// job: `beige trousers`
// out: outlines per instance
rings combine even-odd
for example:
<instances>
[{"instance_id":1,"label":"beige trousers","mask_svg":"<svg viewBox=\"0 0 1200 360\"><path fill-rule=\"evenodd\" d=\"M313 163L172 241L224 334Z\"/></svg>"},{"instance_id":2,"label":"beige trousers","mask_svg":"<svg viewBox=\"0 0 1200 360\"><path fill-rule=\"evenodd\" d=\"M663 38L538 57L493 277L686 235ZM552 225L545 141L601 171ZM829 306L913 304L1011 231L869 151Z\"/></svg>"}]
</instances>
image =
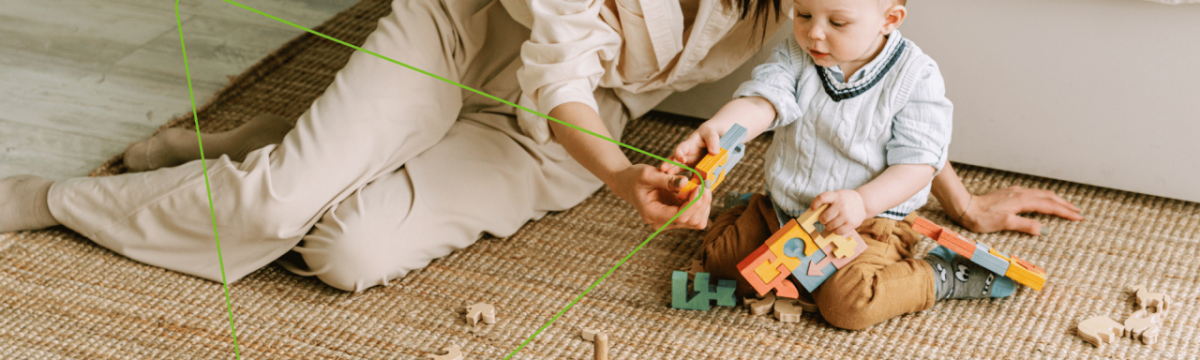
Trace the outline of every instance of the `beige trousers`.
<instances>
[{"instance_id":1,"label":"beige trousers","mask_svg":"<svg viewBox=\"0 0 1200 360\"><path fill-rule=\"evenodd\" d=\"M485 232L504 237L512 234L527 221L575 205L603 185L555 143L539 145L518 130L512 107L359 51L355 53L324 94L317 99L281 143L256 150L240 164L223 157L207 162L225 275L231 283L295 250L304 262L287 268L302 275L315 275L331 286L348 291L358 291L399 278L441 256L475 243ZM200 160L177 167L109 177L72 179L54 184L49 193L50 210L60 222L107 248L141 262L216 281L223 280ZM492 0L397 0L362 47L515 103L521 93L515 74L520 65L519 50L530 31L512 20L499 3ZM625 124L628 114L610 89L596 90L602 116L610 124Z\"/></svg>"}]
</instances>

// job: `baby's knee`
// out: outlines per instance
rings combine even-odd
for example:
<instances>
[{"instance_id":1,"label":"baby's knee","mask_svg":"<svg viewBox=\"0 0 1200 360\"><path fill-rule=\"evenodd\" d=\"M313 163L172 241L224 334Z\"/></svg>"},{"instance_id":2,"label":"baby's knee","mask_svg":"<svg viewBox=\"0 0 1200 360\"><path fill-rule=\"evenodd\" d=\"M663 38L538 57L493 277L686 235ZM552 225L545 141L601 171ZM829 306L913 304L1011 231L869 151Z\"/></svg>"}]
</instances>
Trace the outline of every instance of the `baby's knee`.
<instances>
[{"instance_id":1,"label":"baby's knee","mask_svg":"<svg viewBox=\"0 0 1200 360\"><path fill-rule=\"evenodd\" d=\"M827 322L836 327L848 330L862 330L881 321L868 316L872 313L870 305L871 284L863 281L854 281L863 277L853 276L856 269L847 266L825 282L813 293L815 301L823 317Z\"/></svg>"}]
</instances>

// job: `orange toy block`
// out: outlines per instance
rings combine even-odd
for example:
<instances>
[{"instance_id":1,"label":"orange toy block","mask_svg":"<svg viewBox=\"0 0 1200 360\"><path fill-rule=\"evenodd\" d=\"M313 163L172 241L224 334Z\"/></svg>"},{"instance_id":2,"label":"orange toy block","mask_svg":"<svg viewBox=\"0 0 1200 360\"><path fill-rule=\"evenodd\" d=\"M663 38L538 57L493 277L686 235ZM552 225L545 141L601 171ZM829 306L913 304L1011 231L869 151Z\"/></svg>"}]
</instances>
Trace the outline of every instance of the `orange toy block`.
<instances>
[{"instance_id":1,"label":"orange toy block","mask_svg":"<svg viewBox=\"0 0 1200 360\"><path fill-rule=\"evenodd\" d=\"M940 239L940 235L944 228L921 217L913 215L909 216L916 216L912 226L912 229L934 240Z\"/></svg>"},{"instance_id":2,"label":"orange toy block","mask_svg":"<svg viewBox=\"0 0 1200 360\"><path fill-rule=\"evenodd\" d=\"M793 283L787 280L787 275L791 272L785 265L778 262L778 257L770 251L769 245L765 244L749 256L740 262L737 266L743 278L752 285L760 296L765 295L773 289L776 290L776 294L781 297L796 298L799 296L799 292ZM778 265L773 265L778 274L769 281L765 281L758 276L755 270L765 263L776 264Z\"/></svg>"},{"instance_id":3,"label":"orange toy block","mask_svg":"<svg viewBox=\"0 0 1200 360\"><path fill-rule=\"evenodd\" d=\"M724 172L714 175L714 171L725 165L729 157L729 150L722 148L718 154L707 154L695 168L700 173L700 177L694 177L679 191L678 196L684 196L700 185L700 181L704 181L716 178L709 189L716 187L724 177Z\"/></svg>"},{"instance_id":4,"label":"orange toy block","mask_svg":"<svg viewBox=\"0 0 1200 360\"><path fill-rule=\"evenodd\" d=\"M943 228L936 239L939 244L944 246L969 259L971 259L976 251L976 242L972 240L965 238L949 229Z\"/></svg>"}]
</instances>

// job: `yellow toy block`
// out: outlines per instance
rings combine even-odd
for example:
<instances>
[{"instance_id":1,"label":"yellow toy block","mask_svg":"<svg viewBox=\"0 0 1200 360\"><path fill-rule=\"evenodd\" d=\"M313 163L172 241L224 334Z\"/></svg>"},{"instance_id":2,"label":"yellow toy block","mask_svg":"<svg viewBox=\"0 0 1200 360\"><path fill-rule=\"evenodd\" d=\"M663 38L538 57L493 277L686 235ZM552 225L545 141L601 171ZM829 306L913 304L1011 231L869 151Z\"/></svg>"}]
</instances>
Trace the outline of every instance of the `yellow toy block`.
<instances>
[{"instance_id":1,"label":"yellow toy block","mask_svg":"<svg viewBox=\"0 0 1200 360\"><path fill-rule=\"evenodd\" d=\"M825 205L815 210L808 210L796 218L802 229L808 233L809 237L801 237L806 242L805 252L805 256L811 256L818 249L824 248L832 243L836 248L831 256L838 258L845 258L854 254L856 243L855 239L848 239L842 236L835 234L828 230L817 234L815 225L821 213L827 209L829 205ZM807 246L812 243L816 246Z\"/></svg>"},{"instance_id":2,"label":"yellow toy block","mask_svg":"<svg viewBox=\"0 0 1200 360\"><path fill-rule=\"evenodd\" d=\"M756 268L755 272L766 284L779 275L778 266L782 264L790 271L800 266L801 261L797 258L785 255L783 249L788 240L795 237L799 237L799 234L803 234L803 230L797 226L785 227L774 234L764 243L768 245L769 252L775 255L777 260L774 262L765 262Z\"/></svg>"},{"instance_id":3,"label":"yellow toy block","mask_svg":"<svg viewBox=\"0 0 1200 360\"><path fill-rule=\"evenodd\" d=\"M1028 286L1033 289L1039 291L1043 288L1046 281L1045 272L1039 268L1029 269L1022 264L1029 264L1014 256L1007 259L1010 263L1008 269L1004 275L1021 284Z\"/></svg>"}]
</instances>

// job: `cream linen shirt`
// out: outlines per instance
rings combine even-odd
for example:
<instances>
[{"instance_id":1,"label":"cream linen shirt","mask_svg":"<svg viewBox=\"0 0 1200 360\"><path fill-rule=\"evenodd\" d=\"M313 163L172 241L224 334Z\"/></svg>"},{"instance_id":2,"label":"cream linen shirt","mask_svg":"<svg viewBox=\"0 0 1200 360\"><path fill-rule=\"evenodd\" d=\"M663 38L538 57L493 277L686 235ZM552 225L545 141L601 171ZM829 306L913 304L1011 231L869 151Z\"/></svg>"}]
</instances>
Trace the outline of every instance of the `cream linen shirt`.
<instances>
[{"instance_id":1,"label":"cream linen shirt","mask_svg":"<svg viewBox=\"0 0 1200 360\"><path fill-rule=\"evenodd\" d=\"M686 16L679 0L500 0L504 7L515 20L531 30L530 38L522 45L521 56L523 63L517 75L523 94L517 103L544 114L564 103L580 101L598 111L595 93L598 87L611 88L634 118L642 116L673 92L686 90L700 83L714 81L727 75L756 53L762 45L762 27L756 27L752 15L739 21L737 12L725 9L720 0L682 0L698 9L693 16ZM544 144L552 139L547 119L525 111L518 111L518 124L525 133L537 142ZM788 17L770 14L765 37L770 37ZM791 1L785 1L781 14L789 14ZM610 130L620 125L606 124Z\"/></svg>"}]
</instances>

